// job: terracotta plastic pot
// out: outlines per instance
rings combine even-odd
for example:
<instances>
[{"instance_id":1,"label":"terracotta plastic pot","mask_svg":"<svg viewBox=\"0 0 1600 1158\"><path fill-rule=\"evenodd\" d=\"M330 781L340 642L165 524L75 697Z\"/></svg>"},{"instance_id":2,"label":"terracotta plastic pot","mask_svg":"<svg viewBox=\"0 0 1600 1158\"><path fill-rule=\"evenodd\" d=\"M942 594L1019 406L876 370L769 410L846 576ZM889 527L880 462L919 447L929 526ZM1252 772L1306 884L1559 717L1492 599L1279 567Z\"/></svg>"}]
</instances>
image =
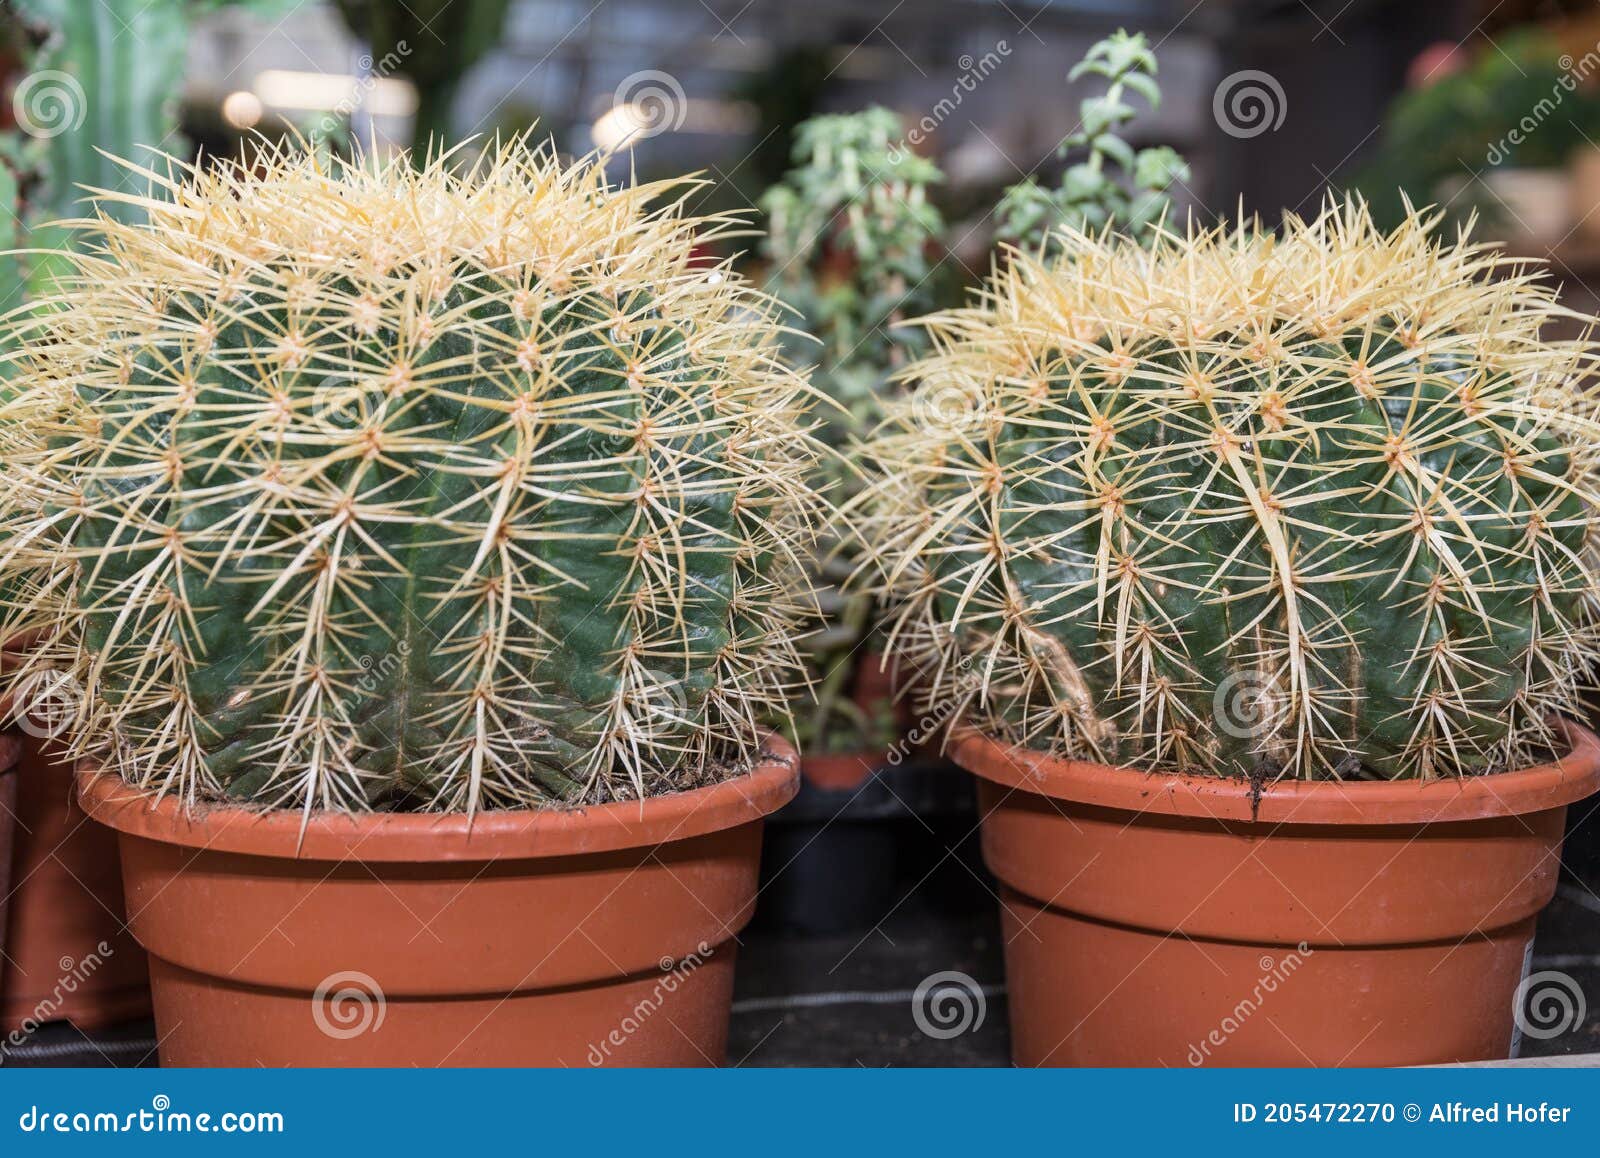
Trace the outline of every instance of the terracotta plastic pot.
<instances>
[{"instance_id":1,"label":"terracotta plastic pot","mask_svg":"<svg viewBox=\"0 0 1600 1158\"><path fill-rule=\"evenodd\" d=\"M145 955L125 926L120 866L114 834L89 822L75 801L72 768L49 739L22 732L16 773L15 828L11 858L11 898L5 925L5 957L0 960L0 1037L62 1019L87 1032L150 1015L151 1003ZM0 665L10 667L34 640L13 638L0 655ZM9 701L0 707L6 720L11 714Z\"/></svg>"},{"instance_id":2,"label":"terracotta plastic pot","mask_svg":"<svg viewBox=\"0 0 1600 1158\"><path fill-rule=\"evenodd\" d=\"M887 753L880 751L851 751L806 755L802 760L802 775L806 782L821 790L830 791L846 791L858 788L878 769L886 765Z\"/></svg>"},{"instance_id":3,"label":"terracotta plastic pot","mask_svg":"<svg viewBox=\"0 0 1600 1158\"><path fill-rule=\"evenodd\" d=\"M80 796L89 815L119 832L131 927L149 953L163 1066L715 1065L723 1060L731 999L736 940L754 908L763 818L795 795L798 761L792 748L773 737L756 769L736 779L696 791L577 810L493 812L474 817L426 815L315 815L303 829L301 814L220 807L187 814L169 797L158 802L87 765L79 769Z\"/></svg>"},{"instance_id":4,"label":"terracotta plastic pot","mask_svg":"<svg viewBox=\"0 0 1600 1158\"><path fill-rule=\"evenodd\" d=\"M8 903L11 893L11 872L17 778L15 770L20 753L20 743L14 735L0 735L0 962L5 961L7 916Z\"/></svg>"},{"instance_id":5,"label":"terracotta plastic pot","mask_svg":"<svg viewBox=\"0 0 1600 1158\"><path fill-rule=\"evenodd\" d=\"M1006 747L970 730L956 736L953 758L979 776L984 858L1001 883L1014 1060L1021 1065L1166 1066L1209 1065L1398 1065L1506 1058L1514 1049L1514 998L1530 963L1536 917L1554 895L1566 806L1600 789L1600 740L1584 728L1565 723L1571 753L1553 763L1496 776L1432 782L1335 783L1285 782L1264 787L1255 808L1246 782L1115 769Z\"/></svg>"}]
</instances>

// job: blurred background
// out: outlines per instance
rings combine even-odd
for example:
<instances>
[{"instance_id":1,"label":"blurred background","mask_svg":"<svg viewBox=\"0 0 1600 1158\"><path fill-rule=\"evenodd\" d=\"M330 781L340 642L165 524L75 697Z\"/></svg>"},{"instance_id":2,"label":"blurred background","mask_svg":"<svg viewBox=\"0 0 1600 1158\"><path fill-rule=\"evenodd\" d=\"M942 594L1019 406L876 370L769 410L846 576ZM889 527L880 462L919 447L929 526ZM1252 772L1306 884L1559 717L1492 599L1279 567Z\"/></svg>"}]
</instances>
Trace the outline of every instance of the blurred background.
<instances>
[{"instance_id":1,"label":"blurred background","mask_svg":"<svg viewBox=\"0 0 1600 1158\"><path fill-rule=\"evenodd\" d=\"M8 0L7 39L0 61L8 93L42 65L82 84L86 110L38 85L10 102L51 132L51 116L125 122L131 105L164 106L164 142L231 156L244 134L311 133L340 149L353 139L383 147L532 130L572 155L614 148L617 173L652 177L700 170L713 182L703 196L720 208L752 206L788 167L795 126L810 115L884 105L920 126L916 150L938 161L948 179L938 192L957 256L981 255L995 195L1025 172L1049 175L1094 77L1068 83L1065 73L1092 42L1119 27L1145 33L1158 58L1162 106L1141 114L1131 143L1173 145L1192 166L1176 197L1207 216L1312 207L1327 187L1362 186L1380 206L1395 207L1399 188L1417 201L1496 210L1521 242L1581 253L1592 233L1600 120L1600 8L1582 0L1059 0L471 0Z\"/></svg>"}]
</instances>

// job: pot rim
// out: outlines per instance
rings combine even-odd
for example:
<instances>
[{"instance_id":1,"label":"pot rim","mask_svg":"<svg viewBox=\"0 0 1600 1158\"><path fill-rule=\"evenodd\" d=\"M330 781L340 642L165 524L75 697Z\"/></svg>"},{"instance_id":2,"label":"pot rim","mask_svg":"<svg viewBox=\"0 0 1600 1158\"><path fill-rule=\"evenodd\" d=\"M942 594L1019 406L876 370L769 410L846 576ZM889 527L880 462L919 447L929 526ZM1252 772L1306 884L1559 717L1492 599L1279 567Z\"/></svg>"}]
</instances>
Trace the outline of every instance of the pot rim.
<instances>
[{"instance_id":1,"label":"pot rim","mask_svg":"<svg viewBox=\"0 0 1600 1158\"><path fill-rule=\"evenodd\" d=\"M191 813L172 795L158 796L125 783L92 760L79 761L76 772L78 798L87 815L123 834L200 850L296 860L351 861L364 863L485 861L561 857L648 847L696 837L760 820L789 801L799 789L799 759L793 747L774 733L765 738L754 767L736 778L697 789L622 802L568 809L486 810L469 819L461 813L312 813L308 821L298 809L259 810L223 804L204 804Z\"/></svg>"},{"instance_id":2,"label":"pot rim","mask_svg":"<svg viewBox=\"0 0 1600 1158\"><path fill-rule=\"evenodd\" d=\"M1572 750L1552 762L1499 774L1430 780L1356 781L1279 780L1262 785L1257 808L1250 781L1120 767L1054 756L1004 743L970 726L952 733L949 750L953 759L967 770L996 784L1056 799L1138 813L1252 823L1352 825L1406 825L1512 817L1562 807L1600 790L1600 737L1574 721L1559 717L1556 721Z\"/></svg>"},{"instance_id":3,"label":"pot rim","mask_svg":"<svg viewBox=\"0 0 1600 1158\"><path fill-rule=\"evenodd\" d=\"M51 634L51 626L45 625L23 630L0 639L0 653L11 658L25 657Z\"/></svg>"}]
</instances>

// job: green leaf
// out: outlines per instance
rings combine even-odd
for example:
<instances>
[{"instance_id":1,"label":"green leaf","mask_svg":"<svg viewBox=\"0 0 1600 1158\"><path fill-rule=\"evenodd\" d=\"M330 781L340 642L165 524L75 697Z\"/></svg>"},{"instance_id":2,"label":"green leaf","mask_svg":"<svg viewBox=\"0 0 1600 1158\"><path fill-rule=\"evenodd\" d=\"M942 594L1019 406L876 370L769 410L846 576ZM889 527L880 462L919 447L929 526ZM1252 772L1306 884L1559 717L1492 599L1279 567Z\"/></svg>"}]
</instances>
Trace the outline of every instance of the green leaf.
<instances>
[{"instance_id":1,"label":"green leaf","mask_svg":"<svg viewBox=\"0 0 1600 1158\"><path fill-rule=\"evenodd\" d=\"M1122 83L1128 88L1145 97L1153 110L1160 107L1160 89L1158 84L1151 76L1138 72L1127 74L1121 78Z\"/></svg>"},{"instance_id":2,"label":"green leaf","mask_svg":"<svg viewBox=\"0 0 1600 1158\"><path fill-rule=\"evenodd\" d=\"M1189 167L1178 153L1169 147L1161 146L1141 150L1132 166L1134 182L1139 188L1149 190L1163 190L1176 181L1186 182L1192 178Z\"/></svg>"},{"instance_id":3,"label":"green leaf","mask_svg":"<svg viewBox=\"0 0 1600 1158\"><path fill-rule=\"evenodd\" d=\"M1092 140L1135 116L1135 109L1118 99L1108 96L1086 98L1080 105L1082 133Z\"/></svg>"},{"instance_id":4,"label":"green leaf","mask_svg":"<svg viewBox=\"0 0 1600 1158\"><path fill-rule=\"evenodd\" d=\"M1102 171L1086 163L1080 163L1069 168L1063 176L1061 192L1066 200L1075 203L1083 203L1106 198L1115 186Z\"/></svg>"},{"instance_id":5,"label":"green leaf","mask_svg":"<svg viewBox=\"0 0 1600 1158\"><path fill-rule=\"evenodd\" d=\"M1135 154L1131 146L1115 135L1105 133L1091 141L1091 147L1096 151L1112 159L1124 170L1131 170L1135 163Z\"/></svg>"}]
</instances>

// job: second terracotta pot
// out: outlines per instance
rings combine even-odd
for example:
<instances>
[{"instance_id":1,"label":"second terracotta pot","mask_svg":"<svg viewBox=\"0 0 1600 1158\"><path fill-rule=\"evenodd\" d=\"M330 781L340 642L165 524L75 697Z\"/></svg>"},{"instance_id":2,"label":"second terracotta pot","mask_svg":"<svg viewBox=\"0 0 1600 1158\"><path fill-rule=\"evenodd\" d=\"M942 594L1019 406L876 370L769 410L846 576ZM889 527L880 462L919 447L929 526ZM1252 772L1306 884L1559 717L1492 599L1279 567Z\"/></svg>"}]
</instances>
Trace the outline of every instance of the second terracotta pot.
<instances>
[{"instance_id":1,"label":"second terracotta pot","mask_svg":"<svg viewBox=\"0 0 1600 1158\"><path fill-rule=\"evenodd\" d=\"M984 859L1003 885L1003 921L1014 1061L1026 1066L1402 1065L1506 1058L1517 1047L1513 1003L1531 962L1535 919L1554 894L1566 806L1600 789L1600 739L1575 724L1563 724L1571 753L1548 765L1493 776L1434 782L1282 782L1266 786L1256 803L1246 782L1105 767L1007 747L973 731L959 734L951 750L957 762L979 775Z\"/></svg>"},{"instance_id":2,"label":"second terracotta pot","mask_svg":"<svg viewBox=\"0 0 1600 1158\"><path fill-rule=\"evenodd\" d=\"M4 924L5 957L0 959L0 1037L29 1034L41 1024L64 1020L87 1032L150 1015L151 1005L145 956L126 927L115 834L89 822L76 802L72 764L47 735L49 720L15 729L20 748L15 775L15 829L10 860L10 901ZM22 664L37 639L12 638L0 652L0 670ZM0 716L12 718L12 703L0 700Z\"/></svg>"},{"instance_id":3,"label":"second terracotta pot","mask_svg":"<svg viewBox=\"0 0 1600 1158\"><path fill-rule=\"evenodd\" d=\"M773 739L751 773L711 787L634 802L565 811L490 812L474 817L425 815L314 816L301 834L301 815L220 807L186 815L171 798L158 802L89 767L80 770L80 796L89 815L119 832L131 928L150 955L161 1063L182 1066L454 1066L717 1065L724 1059L737 935L753 913L763 818L789 800L797 788L797 757L782 740Z\"/></svg>"},{"instance_id":4,"label":"second terracotta pot","mask_svg":"<svg viewBox=\"0 0 1600 1158\"><path fill-rule=\"evenodd\" d=\"M16 817L15 807L17 779L15 772L21 745L13 734L0 735L0 962L6 961L6 945L7 911L12 890L11 877L12 852Z\"/></svg>"}]
</instances>

